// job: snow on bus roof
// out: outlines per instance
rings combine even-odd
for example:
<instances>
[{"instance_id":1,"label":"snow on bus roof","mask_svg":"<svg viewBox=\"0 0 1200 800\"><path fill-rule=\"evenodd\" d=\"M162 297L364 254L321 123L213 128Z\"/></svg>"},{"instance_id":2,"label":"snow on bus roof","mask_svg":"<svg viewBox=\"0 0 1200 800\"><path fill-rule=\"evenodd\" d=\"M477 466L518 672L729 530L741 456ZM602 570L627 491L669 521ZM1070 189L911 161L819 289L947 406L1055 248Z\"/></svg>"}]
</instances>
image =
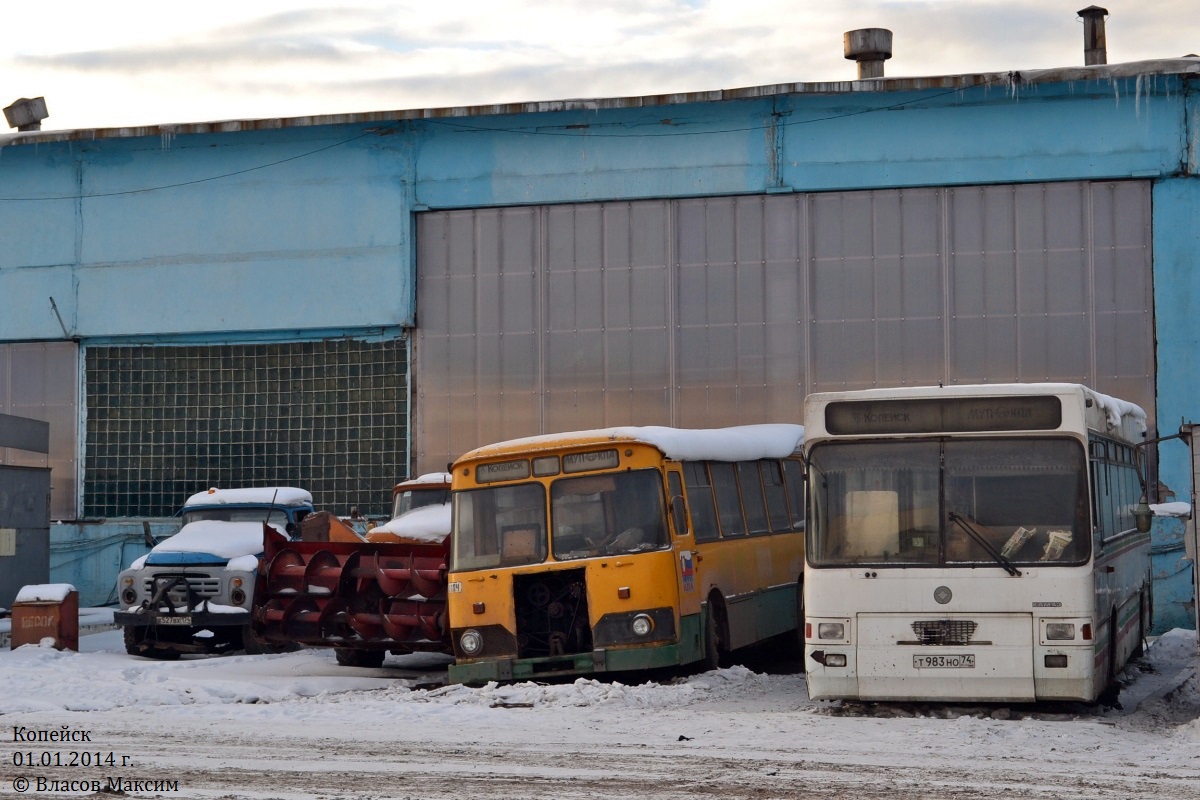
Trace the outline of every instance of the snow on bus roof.
<instances>
[{"instance_id":1,"label":"snow on bus roof","mask_svg":"<svg viewBox=\"0 0 1200 800\"><path fill-rule=\"evenodd\" d=\"M670 460L687 460L739 461L766 458L783 458L796 452L803 443L804 427L798 424L782 423L768 423L712 429L684 429L660 426L625 426L527 437L483 446L463 455L460 460L485 457L518 450L563 446L573 444L601 444L607 442L642 442L656 447Z\"/></svg>"},{"instance_id":2,"label":"snow on bus roof","mask_svg":"<svg viewBox=\"0 0 1200 800\"><path fill-rule=\"evenodd\" d=\"M311 494L303 489L291 487L259 487L255 488L226 489L211 488L206 491L195 494L188 499L185 506L211 505L244 505L311 506L313 502Z\"/></svg>"}]
</instances>

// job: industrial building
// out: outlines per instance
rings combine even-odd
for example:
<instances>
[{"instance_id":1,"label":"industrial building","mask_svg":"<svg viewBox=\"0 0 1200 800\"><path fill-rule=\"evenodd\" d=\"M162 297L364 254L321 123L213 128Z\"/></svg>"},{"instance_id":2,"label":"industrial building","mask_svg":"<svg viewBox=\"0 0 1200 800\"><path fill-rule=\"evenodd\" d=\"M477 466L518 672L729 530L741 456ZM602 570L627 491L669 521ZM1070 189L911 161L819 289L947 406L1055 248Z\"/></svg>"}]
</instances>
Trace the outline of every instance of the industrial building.
<instances>
[{"instance_id":1,"label":"industrial building","mask_svg":"<svg viewBox=\"0 0 1200 800\"><path fill-rule=\"evenodd\" d=\"M1144 406L1157 437L1200 418L1200 228L1198 57L1108 65L1092 51L1087 67L914 78L883 77L882 54L860 46L860 78L696 93L93 130L21 131L0 138L0 412L49 422L49 456L0 449L0 463L51 467L52 578L77 584L84 604L111 603L116 572L172 527L171 515L187 496L207 486L296 485L309 489L322 509L386 514L392 485L487 442L545 432L625 424L697 427L800 419L803 397L818 390L972 382L1075 381ZM1155 527L1156 627L1191 626L1193 591L1179 520L1158 520ZM1162 499L1191 500L1184 447L1164 442L1157 467Z\"/></svg>"}]
</instances>

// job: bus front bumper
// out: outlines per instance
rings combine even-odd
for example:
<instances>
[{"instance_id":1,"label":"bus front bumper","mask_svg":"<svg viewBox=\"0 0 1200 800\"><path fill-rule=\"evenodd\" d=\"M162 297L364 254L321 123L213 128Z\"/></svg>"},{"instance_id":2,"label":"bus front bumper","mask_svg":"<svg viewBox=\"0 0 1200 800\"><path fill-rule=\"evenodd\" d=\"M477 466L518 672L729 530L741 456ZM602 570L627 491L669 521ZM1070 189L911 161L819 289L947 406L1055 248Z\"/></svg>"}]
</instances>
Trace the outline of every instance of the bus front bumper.
<instances>
[{"instance_id":1,"label":"bus front bumper","mask_svg":"<svg viewBox=\"0 0 1200 800\"><path fill-rule=\"evenodd\" d=\"M470 685L480 685L490 682L524 681L550 677L576 676L600 673L642 670L673 666L681 663L681 649L678 643L646 647L597 649L590 652L528 659L501 658L472 661L458 661L449 667L448 682Z\"/></svg>"}]
</instances>

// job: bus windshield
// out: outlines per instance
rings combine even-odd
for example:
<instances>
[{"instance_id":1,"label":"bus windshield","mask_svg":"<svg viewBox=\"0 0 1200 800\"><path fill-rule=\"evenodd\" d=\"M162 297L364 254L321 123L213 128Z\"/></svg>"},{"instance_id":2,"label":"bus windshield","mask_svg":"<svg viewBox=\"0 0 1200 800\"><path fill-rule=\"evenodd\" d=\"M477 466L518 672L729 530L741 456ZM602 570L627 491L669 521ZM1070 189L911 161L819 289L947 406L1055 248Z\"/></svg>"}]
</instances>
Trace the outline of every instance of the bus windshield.
<instances>
[{"instance_id":1,"label":"bus windshield","mask_svg":"<svg viewBox=\"0 0 1200 800\"><path fill-rule=\"evenodd\" d=\"M810 489L813 516L809 524L808 555L813 566L869 565L874 566L1001 566L1012 571L1015 565L1063 566L1087 562L1091 541L1084 448L1073 439L954 439L936 439L831 443L814 446L810 456Z\"/></svg>"},{"instance_id":2,"label":"bus windshield","mask_svg":"<svg viewBox=\"0 0 1200 800\"><path fill-rule=\"evenodd\" d=\"M539 482L461 491L453 494L453 570L468 570L539 563L546 559L546 509L544 488Z\"/></svg>"},{"instance_id":3,"label":"bus windshield","mask_svg":"<svg viewBox=\"0 0 1200 800\"><path fill-rule=\"evenodd\" d=\"M656 471L647 469L625 472L557 479L551 486L552 521L552 546L555 560L570 560L592 556L655 550L669 545L666 529L661 475Z\"/></svg>"}]
</instances>

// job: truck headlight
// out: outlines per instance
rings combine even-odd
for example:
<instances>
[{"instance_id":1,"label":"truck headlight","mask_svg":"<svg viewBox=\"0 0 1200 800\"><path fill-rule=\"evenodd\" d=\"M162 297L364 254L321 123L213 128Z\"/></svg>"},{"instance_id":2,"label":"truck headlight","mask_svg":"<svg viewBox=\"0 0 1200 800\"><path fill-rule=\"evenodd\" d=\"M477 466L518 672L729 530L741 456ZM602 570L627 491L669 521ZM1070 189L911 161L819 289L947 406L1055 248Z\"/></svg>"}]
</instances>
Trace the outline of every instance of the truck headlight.
<instances>
[{"instance_id":1,"label":"truck headlight","mask_svg":"<svg viewBox=\"0 0 1200 800\"><path fill-rule=\"evenodd\" d=\"M473 655L479 652L482 648L483 643L481 634L473 628L464 632L460 637L459 642L459 646L463 653L467 655Z\"/></svg>"},{"instance_id":2,"label":"truck headlight","mask_svg":"<svg viewBox=\"0 0 1200 800\"><path fill-rule=\"evenodd\" d=\"M245 590L239 587L231 590L230 595L231 602L235 605L241 606L245 604L247 598Z\"/></svg>"},{"instance_id":3,"label":"truck headlight","mask_svg":"<svg viewBox=\"0 0 1200 800\"><path fill-rule=\"evenodd\" d=\"M639 614L632 619L631 627L633 632L636 636L643 637L647 636L653 631L654 627L653 621L651 617L645 614Z\"/></svg>"},{"instance_id":4,"label":"truck headlight","mask_svg":"<svg viewBox=\"0 0 1200 800\"><path fill-rule=\"evenodd\" d=\"M824 622L818 624L818 639L826 639L839 640L844 639L845 627L844 623L838 622Z\"/></svg>"},{"instance_id":5,"label":"truck headlight","mask_svg":"<svg viewBox=\"0 0 1200 800\"><path fill-rule=\"evenodd\" d=\"M137 599L136 591L132 587L127 587L122 590L121 597L123 603L127 606L131 606L135 604Z\"/></svg>"},{"instance_id":6,"label":"truck headlight","mask_svg":"<svg viewBox=\"0 0 1200 800\"><path fill-rule=\"evenodd\" d=\"M1072 623L1054 622L1047 622L1045 629L1046 640L1059 640L1057 641L1072 640L1075 638L1075 625Z\"/></svg>"}]
</instances>

